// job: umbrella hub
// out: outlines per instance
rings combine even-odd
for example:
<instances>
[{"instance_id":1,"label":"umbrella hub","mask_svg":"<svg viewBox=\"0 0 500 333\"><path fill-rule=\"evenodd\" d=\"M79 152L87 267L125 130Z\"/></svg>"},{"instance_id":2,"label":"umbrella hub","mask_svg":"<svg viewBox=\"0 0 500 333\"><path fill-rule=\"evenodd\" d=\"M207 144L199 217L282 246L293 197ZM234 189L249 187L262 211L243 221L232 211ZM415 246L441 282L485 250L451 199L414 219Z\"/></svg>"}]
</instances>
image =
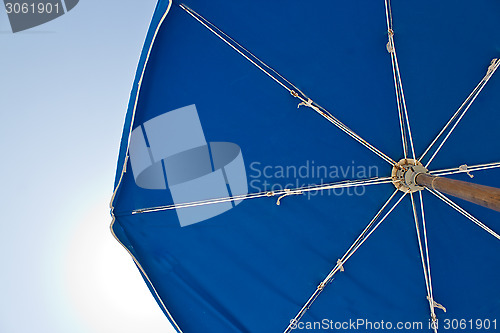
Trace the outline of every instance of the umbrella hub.
<instances>
[{"instance_id":1,"label":"umbrella hub","mask_svg":"<svg viewBox=\"0 0 500 333\"><path fill-rule=\"evenodd\" d=\"M409 192L411 193L423 190L425 188L418 185L415 180L416 176L420 173L428 173L428 170L424 167L422 163L413 159L407 159L402 159L393 167L391 176L394 186L399 190L403 192Z\"/></svg>"}]
</instances>

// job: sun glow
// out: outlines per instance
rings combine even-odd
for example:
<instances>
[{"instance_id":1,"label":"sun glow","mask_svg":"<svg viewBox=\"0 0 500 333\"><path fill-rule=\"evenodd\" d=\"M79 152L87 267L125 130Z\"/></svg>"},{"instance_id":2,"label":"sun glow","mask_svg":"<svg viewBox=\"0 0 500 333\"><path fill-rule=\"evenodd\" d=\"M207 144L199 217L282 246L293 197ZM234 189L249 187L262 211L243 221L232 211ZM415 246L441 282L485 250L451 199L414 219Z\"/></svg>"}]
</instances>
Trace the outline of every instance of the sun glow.
<instances>
[{"instance_id":1,"label":"sun glow","mask_svg":"<svg viewBox=\"0 0 500 333\"><path fill-rule=\"evenodd\" d=\"M114 239L109 230L110 219L105 205L99 202L99 206L91 207L79 222L72 235L65 258L65 288L70 301L79 318L93 333L126 332L175 332L151 295L146 285L131 258L118 242Z\"/></svg>"}]
</instances>

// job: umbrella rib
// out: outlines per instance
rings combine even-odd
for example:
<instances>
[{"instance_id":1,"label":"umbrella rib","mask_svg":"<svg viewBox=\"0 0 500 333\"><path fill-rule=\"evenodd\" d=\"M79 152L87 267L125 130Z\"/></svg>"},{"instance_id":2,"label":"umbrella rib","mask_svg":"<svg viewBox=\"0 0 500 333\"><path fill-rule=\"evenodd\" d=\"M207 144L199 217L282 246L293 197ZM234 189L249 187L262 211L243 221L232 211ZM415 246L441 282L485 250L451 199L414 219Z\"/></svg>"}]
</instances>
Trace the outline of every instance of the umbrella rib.
<instances>
[{"instance_id":1,"label":"umbrella rib","mask_svg":"<svg viewBox=\"0 0 500 333\"><path fill-rule=\"evenodd\" d=\"M415 161L416 158L411 129L408 114L404 92L402 83L401 74L399 66L394 39L394 33L391 7L390 0L386 0L385 3L387 28L388 30L388 36L387 51L390 52L396 97L402 142L405 160L408 154L408 138L409 140L412 157Z\"/></svg>"},{"instance_id":2,"label":"umbrella rib","mask_svg":"<svg viewBox=\"0 0 500 333\"><path fill-rule=\"evenodd\" d=\"M419 198L420 208L422 219L422 223L424 238L424 242L426 254L426 261L429 279L430 292L430 296L432 300L433 305L434 303L434 299L432 286L432 282L430 264L430 259L428 245L428 241L426 223L424 208L423 200L422 191L419 191Z\"/></svg>"},{"instance_id":3,"label":"umbrella rib","mask_svg":"<svg viewBox=\"0 0 500 333\"><path fill-rule=\"evenodd\" d=\"M396 95L398 111L399 122L400 126L401 137L402 141L403 151L405 159L407 158L408 152L407 153L408 147L406 133L404 126L403 116L401 108L401 103L399 91L397 84L397 80L395 74L395 70L394 61L392 61L393 73ZM392 54L390 58L393 58Z\"/></svg>"},{"instance_id":4,"label":"umbrella rib","mask_svg":"<svg viewBox=\"0 0 500 333\"><path fill-rule=\"evenodd\" d=\"M491 163L479 164L477 165L469 166L466 164L464 164L458 167L454 168L444 169L432 171L430 171L431 174L435 176L442 176L463 173L467 173L472 179L473 177L474 176L469 173L471 172L484 170L498 168L500 167L500 162L493 162Z\"/></svg>"},{"instance_id":5,"label":"umbrella rib","mask_svg":"<svg viewBox=\"0 0 500 333\"><path fill-rule=\"evenodd\" d=\"M436 304L434 300L433 293L430 265L429 253L427 235L423 203L421 191L419 191L419 200L422 219L422 223L423 233L424 242L422 242L422 238L419 221L415 200L412 193L410 193L413 214L414 218L417 237L422 266L423 271L426 285L427 293L427 299L429 303L430 312L431 312L432 325L434 332L437 332L437 320L436 315L434 309ZM423 251L425 246L425 252Z\"/></svg>"},{"instance_id":6,"label":"umbrella rib","mask_svg":"<svg viewBox=\"0 0 500 333\"><path fill-rule=\"evenodd\" d=\"M248 61L259 69L289 92L292 96L300 100L299 106L305 106L310 108L358 142L364 146L391 165L395 165L397 163L387 155L365 140L355 132L335 117L327 110L315 102L292 83L279 73L261 60L251 52L215 25L198 13L184 4L179 4L179 6L211 32L246 59Z\"/></svg>"},{"instance_id":7,"label":"umbrella rib","mask_svg":"<svg viewBox=\"0 0 500 333\"><path fill-rule=\"evenodd\" d=\"M146 208L137 209L132 211L131 214L147 213L171 210L183 208L202 206L221 203L260 198L267 197L274 197L279 196L276 204L280 205L280 201L283 197L291 195L300 195L308 192L328 190L342 188L346 188L392 183L392 177L375 177L361 180L347 180L338 182L300 187L292 189L285 188L281 190L273 191L264 191L248 194L231 196L176 204ZM117 213L114 215L119 216L128 215L131 213Z\"/></svg>"},{"instance_id":8,"label":"umbrella rib","mask_svg":"<svg viewBox=\"0 0 500 333\"><path fill-rule=\"evenodd\" d=\"M398 192L400 190L395 190L391 196L387 200L358 237L344 254L341 259L338 259L336 264L323 281L319 284L314 292L291 321L287 328L285 329L284 333L288 333L292 331L295 323L296 325L328 284L333 281L333 276L339 271L344 271L343 264L351 258L351 257L372 234L389 215L409 192L404 193L397 201L377 223L377 221L383 212Z\"/></svg>"},{"instance_id":9,"label":"umbrella rib","mask_svg":"<svg viewBox=\"0 0 500 333\"><path fill-rule=\"evenodd\" d=\"M341 130L362 145L384 160L388 163L393 166L397 164L394 160L378 149L364 139L336 118L327 110L318 104L314 102L310 99L307 100L309 101L300 103L299 106L302 105L309 107Z\"/></svg>"},{"instance_id":10,"label":"umbrella rib","mask_svg":"<svg viewBox=\"0 0 500 333\"><path fill-rule=\"evenodd\" d=\"M466 217L494 237L500 240L500 235L499 235L475 217L460 206L446 196L442 193L436 190L427 188L426 189L444 202L457 211Z\"/></svg>"},{"instance_id":11,"label":"umbrella rib","mask_svg":"<svg viewBox=\"0 0 500 333\"><path fill-rule=\"evenodd\" d=\"M495 58L491 62L489 66L486 74L470 94L445 125L424 152L418 160L421 161L424 157L431 149L435 145L439 139L446 131L450 126L452 126L432 155L425 165L427 168L459 123L471 106L485 86L500 65L500 60Z\"/></svg>"}]
</instances>

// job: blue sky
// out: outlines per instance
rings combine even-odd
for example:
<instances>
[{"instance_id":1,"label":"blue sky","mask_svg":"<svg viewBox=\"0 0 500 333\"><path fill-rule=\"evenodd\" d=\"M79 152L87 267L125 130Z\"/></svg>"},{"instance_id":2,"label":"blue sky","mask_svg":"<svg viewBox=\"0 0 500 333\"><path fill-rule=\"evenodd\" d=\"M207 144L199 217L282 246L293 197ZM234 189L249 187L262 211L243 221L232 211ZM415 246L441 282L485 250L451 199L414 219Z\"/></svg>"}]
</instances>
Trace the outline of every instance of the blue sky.
<instances>
[{"instance_id":1,"label":"blue sky","mask_svg":"<svg viewBox=\"0 0 500 333\"><path fill-rule=\"evenodd\" d=\"M3 265L0 277L0 331L4 333L36 333L165 332L173 331L144 284L131 259L109 233L109 205L122 125L139 56L156 1L108 1L82 0L72 11L53 21L20 33L12 34L4 9L0 9L0 107L2 128L0 136L2 186L0 192L1 217L0 250L3 255Z\"/></svg>"}]
</instances>

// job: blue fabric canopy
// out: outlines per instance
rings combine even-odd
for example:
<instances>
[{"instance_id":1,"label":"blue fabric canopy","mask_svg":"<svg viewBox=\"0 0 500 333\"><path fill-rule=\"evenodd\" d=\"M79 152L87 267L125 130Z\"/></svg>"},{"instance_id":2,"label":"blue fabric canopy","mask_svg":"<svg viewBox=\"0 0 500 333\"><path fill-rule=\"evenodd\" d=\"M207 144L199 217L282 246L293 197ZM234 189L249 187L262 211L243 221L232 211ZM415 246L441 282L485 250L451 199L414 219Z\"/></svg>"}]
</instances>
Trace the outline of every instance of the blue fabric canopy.
<instances>
[{"instance_id":1,"label":"blue fabric canopy","mask_svg":"<svg viewBox=\"0 0 500 333\"><path fill-rule=\"evenodd\" d=\"M297 188L353 180L391 176L391 165L349 136L308 105L296 109L301 101L265 73L270 73L300 96L302 92L395 162L404 157L388 40L385 1L214 1L186 0L184 4L160 0L154 13L136 75L123 131L112 203L113 233L133 256L154 297L179 332L282 332L395 190L391 183L296 193ZM500 2L493 0L463 2L449 1L394 1L391 8L395 43L415 150L419 157L486 73L491 60L500 56ZM411 202L408 194L343 266L296 325L298 330L309 325L319 331L334 330L335 323L358 323L357 332L371 332L380 323L422 323L422 331L429 331L430 312ZM441 329L455 318L476 326L476 319L490 320L492 328L500 310L499 241L430 193L423 190L423 196L434 299L448 310L435 309ZM500 120L500 77L494 74L430 165L429 171L500 161L498 131ZM499 214L457 199L453 200L496 232L500 232ZM499 168L473 172L473 180L464 173L449 176L500 188ZM270 67L248 61L253 54ZM247 50L235 51L236 41ZM189 204L209 200L205 206ZM211 203L210 199L234 199ZM404 193L399 192L388 208ZM290 86L277 73L295 86Z\"/></svg>"}]
</instances>

